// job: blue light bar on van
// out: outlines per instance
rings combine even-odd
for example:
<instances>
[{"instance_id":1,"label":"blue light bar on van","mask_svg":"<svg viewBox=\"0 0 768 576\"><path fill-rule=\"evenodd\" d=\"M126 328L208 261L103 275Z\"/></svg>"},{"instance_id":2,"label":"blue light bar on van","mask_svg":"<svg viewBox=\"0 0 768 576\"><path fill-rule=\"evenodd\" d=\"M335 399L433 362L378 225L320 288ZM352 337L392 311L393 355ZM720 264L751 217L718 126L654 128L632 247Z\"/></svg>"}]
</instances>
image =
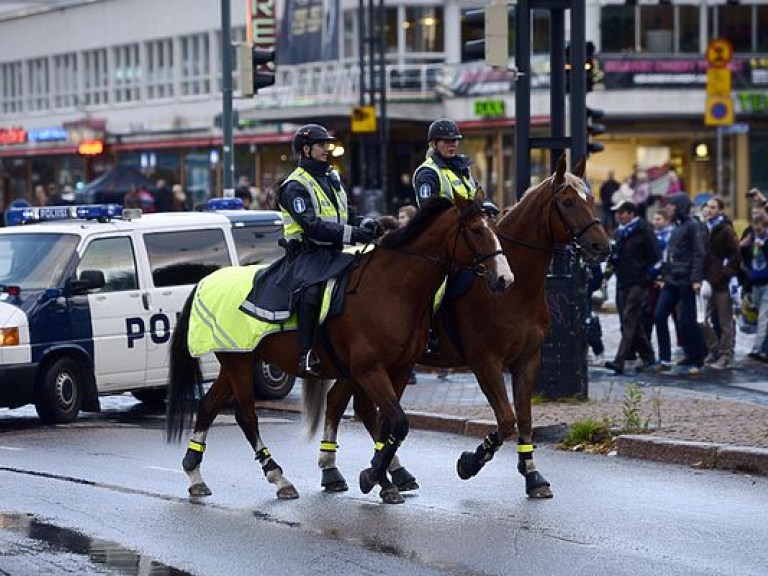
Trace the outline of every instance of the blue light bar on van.
<instances>
[{"instance_id":1,"label":"blue light bar on van","mask_svg":"<svg viewBox=\"0 0 768 576\"><path fill-rule=\"evenodd\" d=\"M235 197L218 197L209 199L206 204L206 210L239 210L244 208L242 199Z\"/></svg>"},{"instance_id":2,"label":"blue light bar on van","mask_svg":"<svg viewBox=\"0 0 768 576\"><path fill-rule=\"evenodd\" d=\"M40 207L27 207L9 208L6 214L6 226L12 226L44 221L67 220L107 220L121 216L122 208L119 204L100 204L98 205L62 206Z\"/></svg>"}]
</instances>

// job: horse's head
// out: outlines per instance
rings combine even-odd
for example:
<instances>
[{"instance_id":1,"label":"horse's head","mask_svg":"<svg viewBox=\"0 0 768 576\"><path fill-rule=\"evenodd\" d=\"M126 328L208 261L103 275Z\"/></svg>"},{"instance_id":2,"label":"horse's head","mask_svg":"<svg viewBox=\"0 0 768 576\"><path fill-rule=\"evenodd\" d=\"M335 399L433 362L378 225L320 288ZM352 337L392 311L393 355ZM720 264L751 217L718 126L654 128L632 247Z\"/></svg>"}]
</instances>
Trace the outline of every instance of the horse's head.
<instances>
[{"instance_id":1,"label":"horse's head","mask_svg":"<svg viewBox=\"0 0 768 576\"><path fill-rule=\"evenodd\" d=\"M514 275L504 254L499 240L490 225L488 217L482 204L483 196L476 198L473 202L456 195L455 202L455 209L458 213L458 218L455 224L455 232L449 232L448 238L456 238L452 242L450 258L459 266L471 268L475 274L485 277L490 291L499 292L509 289L514 281Z\"/></svg>"},{"instance_id":2,"label":"horse's head","mask_svg":"<svg viewBox=\"0 0 768 576\"><path fill-rule=\"evenodd\" d=\"M601 222L595 215L594 196L589 192L583 179L587 160L582 159L574 169L573 173L566 172L565 155L560 155L556 171L550 180L552 206L559 217L553 219L552 228L556 243L576 245L589 261L603 261L610 255L610 242L606 231Z\"/></svg>"}]
</instances>

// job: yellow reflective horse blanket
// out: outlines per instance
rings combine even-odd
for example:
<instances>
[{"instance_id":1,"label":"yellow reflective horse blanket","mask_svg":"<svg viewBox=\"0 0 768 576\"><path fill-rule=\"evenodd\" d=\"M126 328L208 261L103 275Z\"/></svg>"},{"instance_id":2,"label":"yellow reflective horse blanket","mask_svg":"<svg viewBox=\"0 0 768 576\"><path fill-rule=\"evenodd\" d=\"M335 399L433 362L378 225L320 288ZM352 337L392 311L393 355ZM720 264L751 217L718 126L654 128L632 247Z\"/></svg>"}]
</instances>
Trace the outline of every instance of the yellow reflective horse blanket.
<instances>
[{"instance_id":1,"label":"yellow reflective horse blanket","mask_svg":"<svg viewBox=\"0 0 768 576\"><path fill-rule=\"evenodd\" d=\"M282 324L267 323L256 319L242 312L239 308L251 289L255 275L267 266L238 266L221 268L201 280L195 290L191 311L188 338L188 347L192 356L199 357L210 352L250 352L256 348L264 336L279 332L297 329L297 323L295 315ZM336 283L333 279L326 283L320 315L320 322L324 321L330 308L330 296Z\"/></svg>"}]
</instances>

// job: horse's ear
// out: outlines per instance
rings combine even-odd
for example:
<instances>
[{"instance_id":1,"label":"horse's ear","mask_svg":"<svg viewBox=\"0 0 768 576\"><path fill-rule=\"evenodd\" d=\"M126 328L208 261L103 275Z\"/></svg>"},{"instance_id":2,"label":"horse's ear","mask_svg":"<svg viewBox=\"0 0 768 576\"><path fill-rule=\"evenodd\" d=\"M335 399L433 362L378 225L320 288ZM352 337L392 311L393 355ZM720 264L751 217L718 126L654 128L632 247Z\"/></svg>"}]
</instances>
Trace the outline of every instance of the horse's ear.
<instances>
[{"instance_id":1,"label":"horse's ear","mask_svg":"<svg viewBox=\"0 0 768 576\"><path fill-rule=\"evenodd\" d=\"M557 163L556 172L554 176L554 188L558 188L560 186L564 183L564 175L566 171L566 159L565 154L561 154L559 158Z\"/></svg>"},{"instance_id":2,"label":"horse's ear","mask_svg":"<svg viewBox=\"0 0 768 576\"><path fill-rule=\"evenodd\" d=\"M586 164L586 156L581 158L581 160L576 166L573 170L573 174L579 178L583 180L584 179Z\"/></svg>"},{"instance_id":3,"label":"horse's ear","mask_svg":"<svg viewBox=\"0 0 768 576\"><path fill-rule=\"evenodd\" d=\"M476 202L480 203L484 202L487 198L486 194L482 186L478 185L475 194L475 198Z\"/></svg>"}]
</instances>

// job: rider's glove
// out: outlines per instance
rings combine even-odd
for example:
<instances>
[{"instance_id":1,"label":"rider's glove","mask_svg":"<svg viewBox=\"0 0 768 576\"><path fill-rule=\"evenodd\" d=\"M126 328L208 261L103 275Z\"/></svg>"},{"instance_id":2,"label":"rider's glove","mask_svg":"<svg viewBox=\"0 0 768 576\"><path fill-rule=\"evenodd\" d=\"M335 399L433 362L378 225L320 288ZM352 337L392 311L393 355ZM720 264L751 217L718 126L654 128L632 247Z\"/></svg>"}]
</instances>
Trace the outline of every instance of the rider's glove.
<instances>
[{"instance_id":1,"label":"rider's glove","mask_svg":"<svg viewBox=\"0 0 768 576\"><path fill-rule=\"evenodd\" d=\"M354 244L368 244L373 240L375 235L373 230L367 227L359 226L361 227L354 228L352 232L352 240Z\"/></svg>"},{"instance_id":2,"label":"rider's glove","mask_svg":"<svg viewBox=\"0 0 768 576\"><path fill-rule=\"evenodd\" d=\"M380 237L384 234L384 229L378 221L374 219L370 218L364 218L361 223L359 227L370 231L374 240Z\"/></svg>"}]
</instances>

